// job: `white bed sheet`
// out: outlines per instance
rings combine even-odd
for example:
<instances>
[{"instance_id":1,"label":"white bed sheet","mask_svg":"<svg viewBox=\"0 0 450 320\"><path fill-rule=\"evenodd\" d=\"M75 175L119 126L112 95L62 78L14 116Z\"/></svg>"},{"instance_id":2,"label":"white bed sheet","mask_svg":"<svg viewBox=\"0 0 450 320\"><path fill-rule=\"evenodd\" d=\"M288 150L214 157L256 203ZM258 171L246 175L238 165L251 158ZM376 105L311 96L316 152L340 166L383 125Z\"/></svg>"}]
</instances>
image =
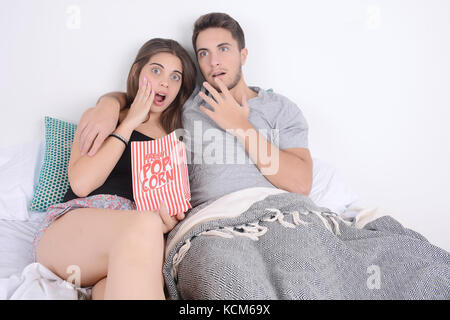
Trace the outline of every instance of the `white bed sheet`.
<instances>
[{"instance_id":1,"label":"white bed sheet","mask_svg":"<svg viewBox=\"0 0 450 320\"><path fill-rule=\"evenodd\" d=\"M37 229L45 215L42 213L37 213L29 212L30 219L26 221L16 220L10 220L0 219L0 278L8 277L14 273L22 271L27 265L31 263L33 258L32 253L32 240Z\"/></svg>"},{"instance_id":2,"label":"white bed sheet","mask_svg":"<svg viewBox=\"0 0 450 320\"><path fill-rule=\"evenodd\" d=\"M45 216L45 213L35 212L28 212L29 220L25 221L0 219L0 299L5 300L13 300L17 299L32 300L67 300L90 299L90 289L75 288L69 283L63 280L42 265L33 261L33 247L32 243L34 236Z\"/></svg>"}]
</instances>

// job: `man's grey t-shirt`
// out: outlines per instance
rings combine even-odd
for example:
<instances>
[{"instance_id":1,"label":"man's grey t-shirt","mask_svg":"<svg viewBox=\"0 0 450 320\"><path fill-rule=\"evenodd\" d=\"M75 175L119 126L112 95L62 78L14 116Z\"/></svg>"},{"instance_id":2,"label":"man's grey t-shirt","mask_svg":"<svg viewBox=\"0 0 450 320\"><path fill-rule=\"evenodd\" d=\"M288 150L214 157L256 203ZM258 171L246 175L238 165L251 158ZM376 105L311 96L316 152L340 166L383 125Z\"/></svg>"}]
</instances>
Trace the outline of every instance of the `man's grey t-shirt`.
<instances>
[{"instance_id":1,"label":"man's grey t-shirt","mask_svg":"<svg viewBox=\"0 0 450 320\"><path fill-rule=\"evenodd\" d=\"M260 171L248 155L241 143L230 133L223 130L207 115L200 110L200 105L213 110L202 98L197 95L200 89L198 87L183 107L183 124L185 131L183 140L186 144L191 196L191 205L194 207L206 202L245 188L256 187L267 187L276 188ZM308 148L308 125L299 107L284 96L272 92L268 92L257 87L250 87L253 91L257 92L258 96L247 101L250 109L249 121L256 129L281 150L292 148Z\"/></svg>"}]
</instances>

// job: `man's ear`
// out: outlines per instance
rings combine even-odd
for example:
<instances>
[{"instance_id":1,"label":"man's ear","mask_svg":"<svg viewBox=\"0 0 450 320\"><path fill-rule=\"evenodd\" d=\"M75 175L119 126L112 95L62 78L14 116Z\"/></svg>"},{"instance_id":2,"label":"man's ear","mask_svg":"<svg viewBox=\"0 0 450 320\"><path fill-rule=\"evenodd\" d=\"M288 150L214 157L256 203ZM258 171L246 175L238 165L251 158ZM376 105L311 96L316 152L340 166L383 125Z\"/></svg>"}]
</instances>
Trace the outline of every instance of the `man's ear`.
<instances>
[{"instance_id":1,"label":"man's ear","mask_svg":"<svg viewBox=\"0 0 450 320\"><path fill-rule=\"evenodd\" d=\"M246 61L248 53L248 49L247 48L243 48L242 50L241 48L241 54L240 52L241 58L241 65L244 65Z\"/></svg>"}]
</instances>

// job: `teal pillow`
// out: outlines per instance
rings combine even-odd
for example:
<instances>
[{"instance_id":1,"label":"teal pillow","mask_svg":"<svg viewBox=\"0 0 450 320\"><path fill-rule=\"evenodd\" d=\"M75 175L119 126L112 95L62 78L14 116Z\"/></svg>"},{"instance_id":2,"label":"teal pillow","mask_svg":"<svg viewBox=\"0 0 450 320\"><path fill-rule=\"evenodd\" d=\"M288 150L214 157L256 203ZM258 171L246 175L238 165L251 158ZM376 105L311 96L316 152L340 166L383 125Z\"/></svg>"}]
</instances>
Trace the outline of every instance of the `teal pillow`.
<instances>
[{"instance_id":1,"label":"teal pillow","mask_svg":"<svg viewBox=\"0 0 450 320\"><path fill-rule=\"evenodd\" d=\"M46 116L45 119L45 150L44 161L40 171L39 180L37 185L29 208L34 211L46 211L48 207L54 204L62 202L63 198L69 187L69 183L67 171L68 165L70 158L71 149L77 125L75 124Z\"/></svg>"}]
</instances>

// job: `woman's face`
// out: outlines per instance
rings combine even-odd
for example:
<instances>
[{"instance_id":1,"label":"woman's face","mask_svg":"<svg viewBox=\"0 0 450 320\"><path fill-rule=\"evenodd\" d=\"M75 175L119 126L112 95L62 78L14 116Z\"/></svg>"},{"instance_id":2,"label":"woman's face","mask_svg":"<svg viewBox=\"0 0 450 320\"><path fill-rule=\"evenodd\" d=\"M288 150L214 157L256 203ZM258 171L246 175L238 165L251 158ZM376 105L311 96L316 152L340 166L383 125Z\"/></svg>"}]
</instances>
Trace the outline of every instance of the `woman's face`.
<instances>
[{"instance_id":1,"label":"woman's face","mask_svg":"<svg viewBox=\"0 0 450 320\"><path fill-rule=\"evenodd\" d=\"M139 83L143 82L144 76L151 83L151 87L155 92L155 97L151 109L152 112L162 112L171 104L176 97L182 85L182 64L180 59L173 54L162 52L152 56L148 62L142 69L139 78Z\"/></svg>"}]
</instances>

